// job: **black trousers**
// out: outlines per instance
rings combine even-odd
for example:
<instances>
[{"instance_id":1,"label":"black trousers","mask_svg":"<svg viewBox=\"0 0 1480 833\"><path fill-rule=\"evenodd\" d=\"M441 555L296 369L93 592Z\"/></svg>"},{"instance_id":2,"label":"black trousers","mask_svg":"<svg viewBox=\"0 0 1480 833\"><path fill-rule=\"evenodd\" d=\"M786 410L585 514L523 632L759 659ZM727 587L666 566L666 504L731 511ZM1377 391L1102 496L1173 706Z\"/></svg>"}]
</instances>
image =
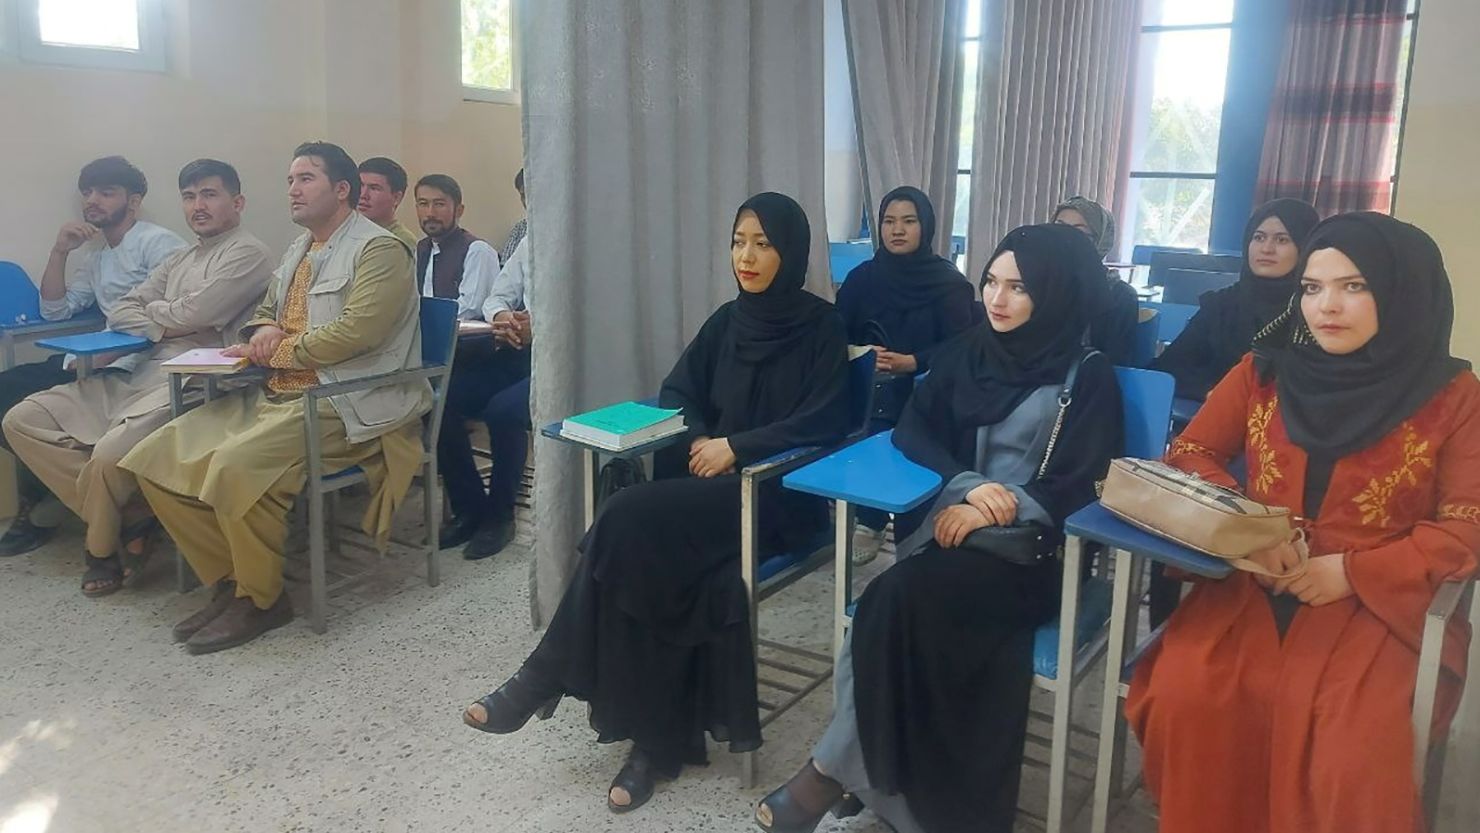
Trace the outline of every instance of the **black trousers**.
<instances>
[{"instance_id":1,"label":"black trousers","mask_svg":"<svg viewBox=\"0 0 1480 833\"><path fill-rule=\"evenodd\" d=\"M495 349L491 339L483 335L460 342L449 386L438 443L438 464L453 514L459 517L478 517L494 520L512 520L516 493L528 452L530 360L529 350ZM489 432L493 469L486 489L474 458L466 422L472 419L483 420Z\"/></svg>"}]
</instances>

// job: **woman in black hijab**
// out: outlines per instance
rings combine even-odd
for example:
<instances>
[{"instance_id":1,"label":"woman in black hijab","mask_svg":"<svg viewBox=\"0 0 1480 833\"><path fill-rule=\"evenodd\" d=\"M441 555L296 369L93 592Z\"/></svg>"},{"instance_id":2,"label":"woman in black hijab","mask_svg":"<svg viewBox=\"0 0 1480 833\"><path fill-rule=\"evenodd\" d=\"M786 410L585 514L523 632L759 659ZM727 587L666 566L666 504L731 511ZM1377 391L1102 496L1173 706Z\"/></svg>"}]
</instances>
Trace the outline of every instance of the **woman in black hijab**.
<instances>
[{"instance_id":1,"label":"woman in black hijab","mask_svg":"<svg viewBox=\"0 0 1480 833\"><path fill-rule=\"evenodd\" d=\"M837 306L844 319L850 343L874 348L881 375L875 387L869 434L893 428L914 388L914 376L929 371L931 357L938 345L975 324L980 311L969 283L951 261L934 253L933 243L937 229L935 210L927 195L915 187L903 186L888 192L879 205L878 226L881 243L873 258L853 269L837 293ZM855 550L855 563L867 563L876 555L889 519L887 512L860 508L856 520L875 534Z\"/></svg>"},{"instance_id":2,"label":"woman in black hijab","mask_svg":"<svg viewBox=\"0 0 1480 833\"><path fill-rule=\"evenodd\" d=\"M1116 270L1105 267L1106 289L1102 302L1095 307L1090 320L1089 343L1102 352L1116 365L1130 367L1136 364L1136 330L1140 314L1139 300L1134 288L1120 278ZM1072 196L1055 208L1051 222L1072 227L1089 237L1101 261L1110 255L1116 241L1117 230L1113 214L1097 202L1082 196Z\"/></svg>"},{"instance_id":3,"label":"woman in black hijab","mask_svg":"<svg viewBox=\"0 0 1480 833\"><path fill-rule=\"evenodd\" d=\"M621 490L606 501L581 547L584 557L539 646L509 681L465 710L464 722L483 731L506 734L521 728L535 712L548 718L563 694L587 701L599 742L634 741L627 762L610 787L607 806L614 812L628 812L649 800L657 780L675 778L686 764L706 763L705 732L739 753L761 745L747 598L740 574L739 468L793 447L834 443L846 433L846 337L833 306L803 290L810 244L809 224L800 206L787 196L763 192L747 200L737 212L730 249L739 296L713 313L661 385L660 404L682 409L688 429L685 441L658 453L655 481ZM826 523L825 506L813 498L781 490L778 479L761 488L761 552L783 552L811 539Z\"/></svg>"},{"instance_id":4,"label":"woman in black hijab","mask_svg":"<svg viewBox=\"0 0 1480 833\"><path fill-rule=\"evenodd\" d=\"M1313 206L1296 199L1276 199L1256 208L1245 227L1242 269L1238 282L1232 286L1202 295L1198 310L1182 333L1167 347L1152 367L1175 376L1178 396L1203 401L1212 387L1249 351L1255 335L1284 311L1299 286L1299 251L1320 218Z\"/></svg>"},{"instance_id":5,"label":"woman in black hijab","mask_svg":"<svg viewBox=\"0 0 1480 833\"><path fill-rule=\"evenodd\" d=\"M782 833L809 833L846 789L901 833L1011 831L1026 728L1034 630L1057 614L1062 568L1056 557L1025 567L961 545L976 528L1034 523L1058 530L1068 515L1090 502L1121 440L1121 406L1111 363L1101 353L1087 355L1081 341L1088 315L1086 300L1104 280L1103 268L1085 236L1060 224L1020 227L1003 239L984 273L982 292L988 320L937 351L935 369L911 399L894 435L895 444L911 459L938 472L946 483L917 530L901 541L899 562L874 580L863 593L836 672L834 718L808 765L757 807L761 828ZM1059 393L1072 368L1078 371L1064 421L1042 476L1038 473L1059 413Z\"/></svg>"},{"instance_id":6,"label":"woman in black hijab","mask_svg":"<svg viewBox=\"0 0 1480 833\"><path fill-rule=\"evenodd\" d=\"M1428 609L1441 585L1473 577L1480 548L1480 379L1450 351L1454 298L1438 246L1424 231L1383 214L1364 212L1334 216L1317 226L1306 243L1300 291L1285 313L1254 340L1253 352L1219 382L1166 457L1169 464L1219 485L1233 486L1230 463L1241 456L1248 461L1247 495L1300 516L1310 559L1291 580L1272 580L1246 572L1197 584L1171 617L1159 642L1136 666L1125 713L1142 742L1146 784L1158 803L1162 830L1226 833L1249 831L1404 831L1425 829L1421 791L1412 778L1414 682ZM1464 689L1469 623L1450 621L1443 635L1431 730L1443 738ZM1285 544L1250 555L1276 575L1301 565L1295 547Z\"/></svg>"}]
</instances>

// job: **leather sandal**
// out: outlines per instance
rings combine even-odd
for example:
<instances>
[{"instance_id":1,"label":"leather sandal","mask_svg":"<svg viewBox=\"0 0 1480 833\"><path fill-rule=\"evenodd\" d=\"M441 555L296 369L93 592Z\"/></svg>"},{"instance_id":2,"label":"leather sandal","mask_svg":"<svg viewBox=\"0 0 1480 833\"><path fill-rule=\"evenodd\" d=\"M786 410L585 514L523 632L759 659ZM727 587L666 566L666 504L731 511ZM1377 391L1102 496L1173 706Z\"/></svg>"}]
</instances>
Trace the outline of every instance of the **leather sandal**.
<instances>
[{"instance_id":1,"label":"leather sandal","mask_svg":"<svg viewBox=\"0 0 1480 833\"><path fill-rule=\"evenodd\" d=\"M845 794L843 787L817 770L810 760L797 774L762 800L755 812L756 826L769 833L813 833L824 817L841 801ZM806 807L795 796L792 789L793 784L801 784L802 779L807 779L812 790L825 790L831 796L819 809Z\"/></svg>"},{"instance_id":2,"label":"leather sandal","mask_svg":"<svg viewBox=\"0 0 1480 833\"><path fill-rule=\"evenodd\" d=\"M610 811L617 814L630 812L646 804L653 796L658 781L671 781L681 773L682 763L667 768L655 760L652 756L634 744L624 765L609 786L607 803ZM627 793L630 801L625 805L616 803L612 798L611 791L619 787Z\"/></svg>"},{"instance_id":3,"label":"leather sandal","mask_svg":"<svg viewBox=\"0 0 1480 833\"><path fill-rule=\"evenodd\" d=\"M495 691L478 700L475 705L481 705L486 716L481 721L473 715L470 707L463 711L464 724L481 731L496 734L508 734L520 730L534 715L545 721L552 716L563 694L533 677L527 668L522 668Z\"/></svg>"},{"instance_id":4,"label":"leather sandal","mask_svg":"<svg viewBox=\"0 0 1480 833\"><path fill-rule=\"evenodd\" d=\"M85 597L96 598L112 594L122 588L125 574L121 559L116 556L101 558L94 557L89 554L84 556L87 568L82 579L82 592ZM93 585L90 589L89 584Z\"/></svg>"}]
</instances>

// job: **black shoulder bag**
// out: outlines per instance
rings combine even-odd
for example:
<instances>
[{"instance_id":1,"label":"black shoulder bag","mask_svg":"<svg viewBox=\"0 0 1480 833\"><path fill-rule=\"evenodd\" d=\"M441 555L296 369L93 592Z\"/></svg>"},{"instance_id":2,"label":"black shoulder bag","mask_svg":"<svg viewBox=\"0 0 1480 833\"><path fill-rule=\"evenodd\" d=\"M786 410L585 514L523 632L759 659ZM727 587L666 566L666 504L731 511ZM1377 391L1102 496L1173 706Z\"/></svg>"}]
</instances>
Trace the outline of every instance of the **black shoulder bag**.
<instances>
[{"instance_id":1,"label":"black shoulder bag","mask_svg":"<svg viewBox=\"0 0 1480 833\"><path fill-rule=\"evenodd\" d=\"M1059 529L1038 523L1027 523L1010 526L988 526L972 531L957 548L990 555L1010 563L1022 566L1032 566L1056 556L1061 537ZM1066 412L1070 404L1079 369L1096 351L1090 350L1070 368L1058 398L1058 411L1043 458L1037 472L1038 479L1045 474L1063 426Z\"/></svg>"}]
</instances>

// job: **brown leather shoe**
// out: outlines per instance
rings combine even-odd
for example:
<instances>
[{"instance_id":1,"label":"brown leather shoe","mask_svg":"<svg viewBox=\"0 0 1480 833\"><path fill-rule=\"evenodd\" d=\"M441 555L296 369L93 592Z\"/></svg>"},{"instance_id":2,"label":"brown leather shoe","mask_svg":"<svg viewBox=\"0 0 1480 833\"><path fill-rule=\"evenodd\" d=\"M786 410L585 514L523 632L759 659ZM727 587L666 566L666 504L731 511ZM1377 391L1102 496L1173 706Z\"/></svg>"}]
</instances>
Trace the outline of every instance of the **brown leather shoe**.
<instances>
[{"instance_id":1,"label":"brown leather shoe","mask_svg":"<svg viewBox=\"0 0 1480 833\"><path fill-rule=\"evenodd\" d=\"M286 593L282 593L268 609L258 609L250 598L232 598L225 608L215 619L195 633L186 643L187 652L196 655L210 653L242 645L273 629L286 624L294 618L291 603Z\"/></svg>"},{"instance_id":2,"label":"brown leather shoe","mask_svg":"<svg viewBox=\"0 0 1480 833\"><path fill-rule=\"evenodd\" d=\"M210 602L203 608L175 625L172 630L173 640L177 643L184 642L220 615L234 598L235 582L228 580L217 582Z\"/></svg>"}]
</instances>

